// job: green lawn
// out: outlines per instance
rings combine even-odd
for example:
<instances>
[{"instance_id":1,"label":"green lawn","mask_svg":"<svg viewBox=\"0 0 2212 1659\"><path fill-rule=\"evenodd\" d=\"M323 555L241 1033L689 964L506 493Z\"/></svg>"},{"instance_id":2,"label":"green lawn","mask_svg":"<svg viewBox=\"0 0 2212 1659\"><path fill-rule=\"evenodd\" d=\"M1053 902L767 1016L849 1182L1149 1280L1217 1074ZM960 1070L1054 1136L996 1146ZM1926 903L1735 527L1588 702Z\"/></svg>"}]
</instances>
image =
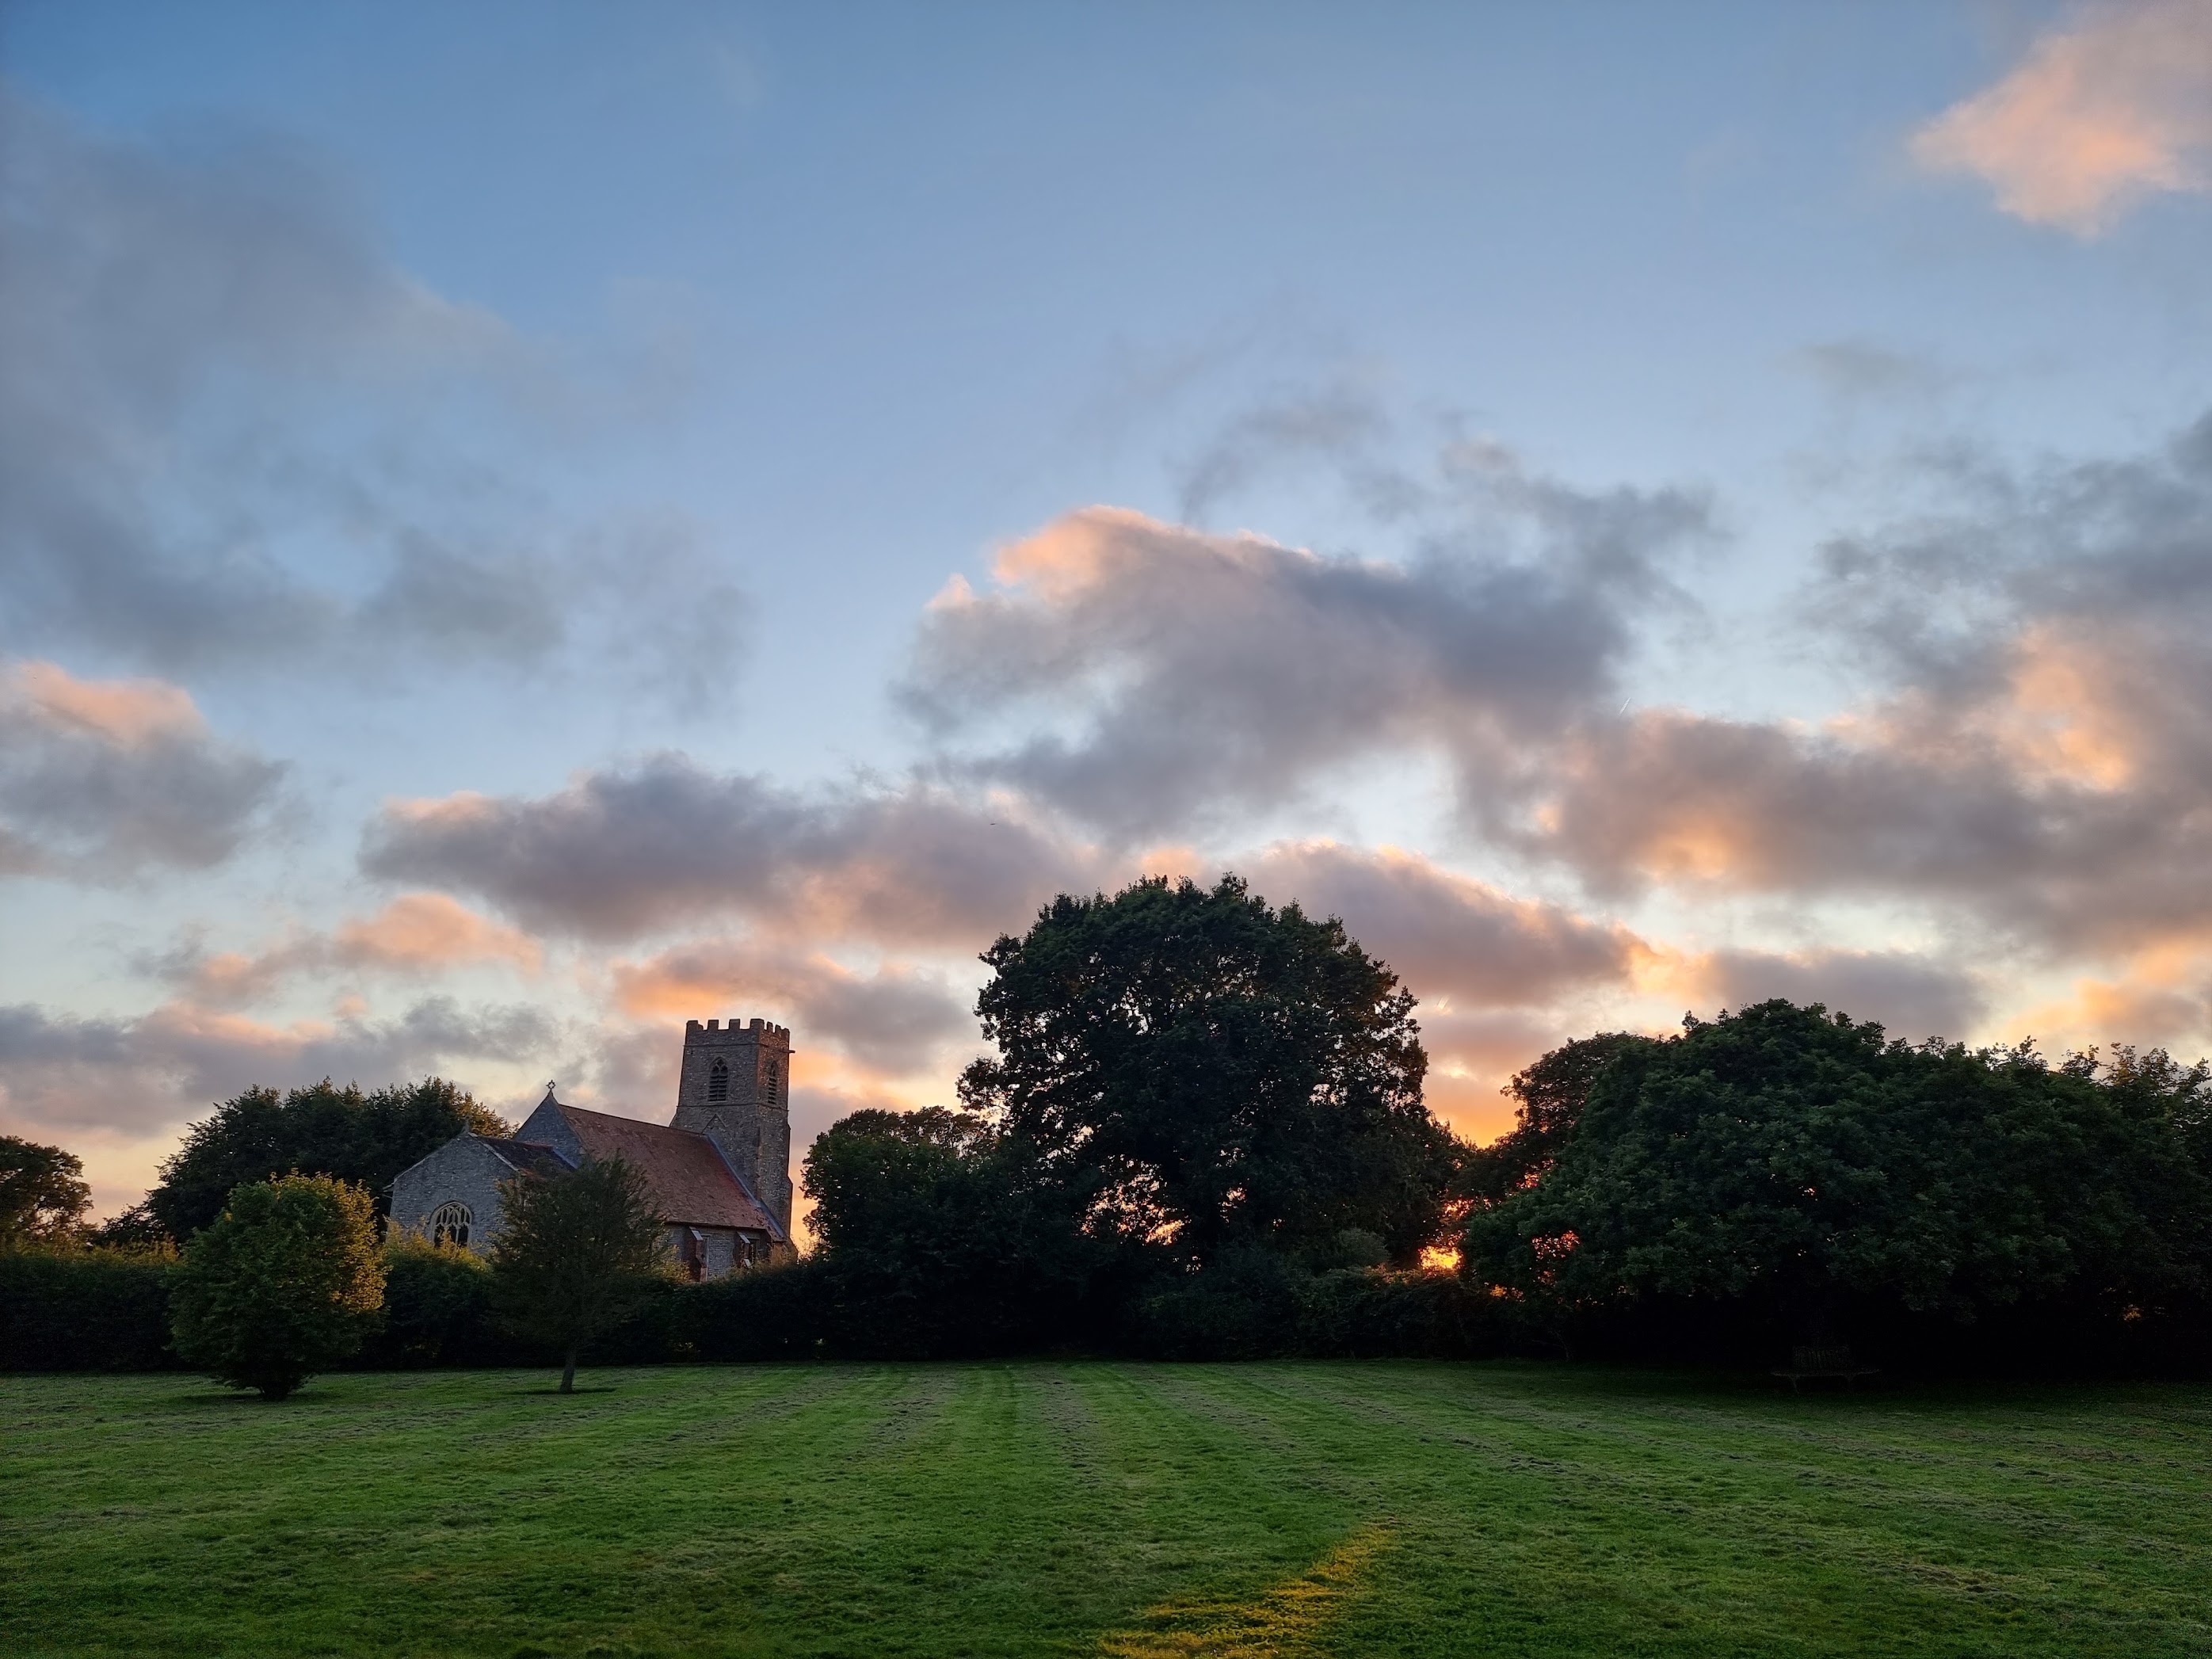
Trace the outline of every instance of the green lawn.
<instances>
[{"instance_id":1,"label":"green lawn","mask_svg":"<svg viewBox=\"0 0 2212 1659\"><path fill-rule=\"evenodd\" d=\"M1042 1363L650 1370L586 1374L598 1390L562 1399L534 1372L327 1376L281 1406L228 1397L188 1376L0 1376L0 1647L10 1655L2153 1655L2212 1653L2212 1392L2182 1386L1961 1388L1814 1398L1673 1376L1521 1364L1313 1364L1206 1366Z\"/></svg>"}]
</instances>

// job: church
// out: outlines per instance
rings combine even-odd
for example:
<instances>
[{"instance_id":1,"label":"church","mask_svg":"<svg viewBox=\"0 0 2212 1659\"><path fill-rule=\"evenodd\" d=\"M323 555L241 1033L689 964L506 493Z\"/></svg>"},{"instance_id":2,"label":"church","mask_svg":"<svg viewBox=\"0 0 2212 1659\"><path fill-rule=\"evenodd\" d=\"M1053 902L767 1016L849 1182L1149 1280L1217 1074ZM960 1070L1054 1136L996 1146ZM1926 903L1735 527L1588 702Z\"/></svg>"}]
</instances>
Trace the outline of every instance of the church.
<instances>
[{"instance_id":1,"label":"church","mask_svg":"<svg viewBox=\"0 0 2212 1659\"><path fill-rule=\"evenodd\" d=\"M550 1085L544 1098L511 1138L463 1134L402 1172L392 1184L392 1227L483 1253L498 1237L502 1182L573 1170L586 1161L619 1157L641 1172L654 1198L675 1261L694 1279L703 1279L792 1257L788 1097L790 1031L757 1018L687 1022L674 1118L665 1126L560 1103Z\"/></svg>"}]
</instances>

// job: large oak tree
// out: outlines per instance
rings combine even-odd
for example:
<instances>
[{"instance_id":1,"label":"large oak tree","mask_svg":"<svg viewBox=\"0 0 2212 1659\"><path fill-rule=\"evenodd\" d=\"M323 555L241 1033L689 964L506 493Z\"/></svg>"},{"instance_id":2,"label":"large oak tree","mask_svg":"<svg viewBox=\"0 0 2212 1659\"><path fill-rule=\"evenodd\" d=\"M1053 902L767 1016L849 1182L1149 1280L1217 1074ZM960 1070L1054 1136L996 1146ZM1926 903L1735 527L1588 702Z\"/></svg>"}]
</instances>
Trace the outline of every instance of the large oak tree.
<instances>
[{"instance_id":1,"label":"large oak tree","mask_svg":"<svg viewBox=\"0 0 2212 1659\"><path fill-rule=\"evenodd\" d=\"M1316 1245L1354 1227L1381 1236L1395 1260L1410 1261L1437 1234L1457 1148L1421 1099L1426 1064L1409 994L1333 919L1310 919L1293 902L1276 910L1232 875L1208 890L1183 879L1144 878L1114 896L1057 897L1023 937L1002 936L982 957L994 973L977 1011L999 1056L975 1061L961 1080L962 1099L998 1122L1024 1176L1066 1194L1100 1235L1167 1241L1201 1259L1231 1244Z\"/></svg>"}]
</instances>

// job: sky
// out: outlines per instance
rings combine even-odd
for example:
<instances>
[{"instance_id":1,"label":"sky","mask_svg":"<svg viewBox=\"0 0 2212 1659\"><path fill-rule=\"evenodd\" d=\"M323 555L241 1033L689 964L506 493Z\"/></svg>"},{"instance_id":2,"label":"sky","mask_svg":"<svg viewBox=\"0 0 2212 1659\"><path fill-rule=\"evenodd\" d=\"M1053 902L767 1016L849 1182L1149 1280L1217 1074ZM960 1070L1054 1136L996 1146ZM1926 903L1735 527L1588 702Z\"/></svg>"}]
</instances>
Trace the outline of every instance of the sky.
<instances>
[{"instance_id":1,"label":"sky","mask_svg":"<svg viewBox=\"0 0 2212 1659\"><path fill-rule=\"evenodd\" d=\"M2212 1049L2212 1L1522 5L167 5L13 0L0 9L0 1128L76 1152L106 1215L137 1200L186 1124L245 1086L452 1077L517 1121L551 1079L571 1102L665 1121L686 1018L764 1016L793 1029L795 1147L852 1109L946 1103L979 1038L977 955L1057 893L1234 870L1269 901L1337 916L1419 997L1433 1109L1478 1140L1510 1122L1504 1079L1559 1042L1789 995L1914 1039Z\"/></svg>"}]
</instances>

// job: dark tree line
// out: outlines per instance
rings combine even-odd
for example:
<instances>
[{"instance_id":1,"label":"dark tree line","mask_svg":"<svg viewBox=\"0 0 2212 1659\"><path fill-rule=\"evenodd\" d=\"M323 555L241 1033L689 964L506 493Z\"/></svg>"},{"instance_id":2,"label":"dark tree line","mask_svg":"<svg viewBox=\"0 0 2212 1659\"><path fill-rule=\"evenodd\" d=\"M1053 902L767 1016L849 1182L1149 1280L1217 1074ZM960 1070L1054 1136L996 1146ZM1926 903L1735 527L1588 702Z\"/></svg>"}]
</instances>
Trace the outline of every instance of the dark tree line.
<instances>
[{"instance_id":1,"label":"dark tree line","mask_svg":"<svg viewBox=\"0 0 2212 1659\"><path fill-rule=\"evenodd\" d=\"M456 1085L435 1078L364 1092L356 1084L337 1088L330 1080L283 1092L253 1087L217 1105L209 1117L190 1125L180 1149L162 1164L159 1180L144 1201L106 1230L112 1242L185 1241L215 1221L236 1188L293 1172L330 1176L367 1189L380 1216L388 1209L388 1191L394 1176L461 1133L506 1135L505 1121Z\"/></svg>"},{"instance_id":2,"label":"dark tree line","mask_svg":"<svg viewBox=\"0 0 2212 1659\"><path fill-rule=\"evenodd\" d=\"M414 1362L492 1357L519 1330L557 1351L727 1357L974 1354L1060 1349L1168 1354L1588 1352L1766 1364L1787 1344L1861 1343L1885 1363L2212 1363L2212 1070L2128 1049L2048 1061L2032 1048L1904 1043L1820 1007L1768 1001L1661 1038L1611 1032L1564 1044L1512 1079L1516 1127L1479 1149L1454 1139L1422 1103L1426 1064L1410 995L1334 921L1271 907L1232 876L1211 887L1145 879L1112 896L1060 897L990 950L979 1012L996 1051L963 1075L960 1109L854 1113L819 1137L805 1162L817 1244L804 1262L711 1286L652 1285L650 1219L637 1196L550 1184L514 1198L516 1246L541 1232L569 1243L504 1261L503 1297L477 1264L424 1247L390 1251L386 1349ZM144 1227L188 1240L208 1228L239 1187L300 1170L381 1193L398 1170L462 1130L500 1133L496 1118L434 1079L410 1089L248 1091L194 1127L140 1216ZM76 1229L83 1191L67 1153L0 1144L0 1231L21 1242ZM1457 1246L1456 1273L1419 1269L1431 1246ZM595 1249L605 1273L568 1272Z\"/></svg>"},{"instance_id":3,"label":"dark tree line","mask_svg":"<svg viewBox=\"0 0 2212 1659\"><path fill-rule=\"evenodd\" d=\"M2127 1049L2047 1062L2032 1048L1903 1043L1826 1009L1769 1001L1662 1038L1604 1033L1553 1050L1512 1079L1516 1127L1487 1147L1460 1144L1426 1113L1413 999L1334 922L1269 908L1232 877L1213 889L1145 880L1111 898L1057 899L1023 937L999 939L978 1008L999 1056L975 1062L961 1084L967 1113L856 1114L824 1135L806 1164L820 1241L815 1292L893 1352L949 1352L1060 1344L1198 1353L1295 1350L1320 1297L1403 1291L1425 1245L1456 1242L1461 1283L1497 1345L1746 1360L1788 1344L1861 1340L1885 1352L1967 1353L2024 1331L2051 1352L2118 1352L2151 1333L2170 1351L2203 1354L2212 1297L2212 1071Z\"/></svg>"},{"instance_id":4,"label":"dark tree line","mask_svg":"<svg viewBox=\"0 0 2212 1659\"><path fill-rule=\"evenodd\" d=\"M1515 1079L1522 1106L1516 1131L1469 1159L1463 1268L1551 1316L1601 1324L1666 1308L1689 1326L1724 1310L1743 1328L1817 1341L1972 1328L2030 1315L2053 1345L2148 1326L2202 1337L2212 1281L2212 1071L2127 1049L2049 1063L2029 1045L1986 1049L1886 1041L1881 1027L1776 1000L1686 1027L1668 1040L1612 1035L1567 1046Z\"/></svg>"}]
</instances>

